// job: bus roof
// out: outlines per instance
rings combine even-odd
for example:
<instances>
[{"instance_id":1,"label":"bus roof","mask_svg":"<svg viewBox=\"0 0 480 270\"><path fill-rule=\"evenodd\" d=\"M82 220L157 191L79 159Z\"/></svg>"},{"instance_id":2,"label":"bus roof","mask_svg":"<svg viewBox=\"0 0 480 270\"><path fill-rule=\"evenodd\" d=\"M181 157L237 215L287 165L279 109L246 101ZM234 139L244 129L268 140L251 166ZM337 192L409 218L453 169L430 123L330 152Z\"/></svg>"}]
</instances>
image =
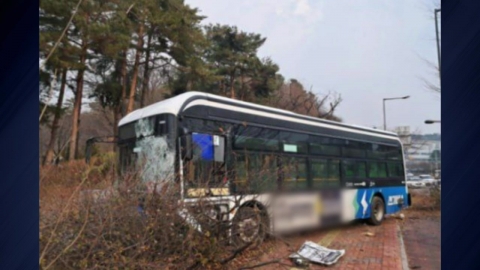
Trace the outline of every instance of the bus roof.
<instances>
[{"instance_id":1,"label":"bus roof","mask_svg":"<svg viewBox=\"0 0 480 270\"><path fill-rule=\"evenodd\" d=\"M382 134L384 135L398 137L397 133L360 126L342 123L318 118L299 114L289 111L237 100L206 93L194 91L190 91L162 101L153 104L140 109L135 110L124 117L120 120L118 126L122 126L131 122L147 117L155 115L168 113L176 116L182 112L190 102L200 99L221 103L227 102L239 107L246 107L269 112L269 113L287 115L297 119L309 120L313 122L326 124L343 128L352 129L352 131L359 130L366 132L370 132L374 134Z\"/></svg>"}]
</instances>

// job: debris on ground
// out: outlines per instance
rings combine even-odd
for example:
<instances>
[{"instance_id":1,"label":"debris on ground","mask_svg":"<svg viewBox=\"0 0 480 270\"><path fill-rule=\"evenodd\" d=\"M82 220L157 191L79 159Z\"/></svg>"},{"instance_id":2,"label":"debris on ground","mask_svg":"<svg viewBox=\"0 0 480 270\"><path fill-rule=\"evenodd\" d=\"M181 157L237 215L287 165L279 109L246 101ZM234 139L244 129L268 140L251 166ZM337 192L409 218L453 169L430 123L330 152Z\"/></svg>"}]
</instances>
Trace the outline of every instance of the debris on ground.
<instances>
[{"instance_id":1,"label":"debris on ground","mask_svg":"<svg viewBox=\"0 0 480 270\"><path fill-rule=\"evenodd\" d=\"M364 235L367 236L371 237L375 236L375 234L371 232L365 232Z\"/></svg>"},{"instance_id":2,"label":"debris on ground","mask_svg":"<svg viewBox=\"0 0 480 270\"><path fill-rule=\"evenodd\" d=\"M326 248L315 243L310 241L306 241L297 252L290 255L289 258L298 266L307 266L309 262L327 265L331 265L335 263L345 254L345 250L335 250Z\"/></svg>"},{"instance_id":3,"label":"debris on ground","mask_svg":"<svg viewBox=\"0 0 480 270\"><path fill-rule=\"evenodd\" d=\"M292 258L292 260L296 266L301 267L303 267L304 268L309 266L309 261L305 259L301 258Z\"/></svg>"}]
</instances>

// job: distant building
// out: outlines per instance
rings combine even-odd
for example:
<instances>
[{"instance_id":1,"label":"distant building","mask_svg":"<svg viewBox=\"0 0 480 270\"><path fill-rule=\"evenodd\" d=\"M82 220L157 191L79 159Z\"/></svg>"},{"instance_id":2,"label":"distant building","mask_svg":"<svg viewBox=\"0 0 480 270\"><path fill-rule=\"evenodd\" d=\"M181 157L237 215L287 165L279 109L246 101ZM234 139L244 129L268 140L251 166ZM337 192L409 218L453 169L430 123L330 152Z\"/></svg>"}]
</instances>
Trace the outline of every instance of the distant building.
<instances>
[{"instance_id":1,"label":"distant building","mask_svg":"<svg viewBox=\"0 0 480 270\"><path fill-rule=\"evenodd\" d=\"M425 140L419 139L421 140L415 140L413 144L408 148L406 153L408 160L413 161L422 161L426 162L430 161L434 162L436 161L438 162L440 158L436 153L441 153L441 142L436 140Z\"/></svg>"},{"instance_id":2,"label":"distant building","mask_svg":"<svg viewBox=\"0 0 480 270\"><path fill-rule=\"evenodd\" d=\"M394 130L399 136L404 145L404 153L407 167L410 171L415 172L434 173L435 171L440 169L441 161L441 138L440 134L411 134L409 127L396 127Z\"/></svg>"}]
</instances>

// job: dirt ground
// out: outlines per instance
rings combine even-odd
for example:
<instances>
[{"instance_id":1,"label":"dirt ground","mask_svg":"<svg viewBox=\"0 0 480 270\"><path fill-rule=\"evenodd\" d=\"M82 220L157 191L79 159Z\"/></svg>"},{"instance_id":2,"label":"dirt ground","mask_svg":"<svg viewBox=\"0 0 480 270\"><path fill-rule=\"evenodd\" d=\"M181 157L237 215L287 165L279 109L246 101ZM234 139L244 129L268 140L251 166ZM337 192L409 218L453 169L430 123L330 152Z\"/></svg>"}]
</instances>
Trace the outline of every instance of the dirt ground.
<instances>
[{"instance_id":1,"label":"dirt ground","mask_svg":"<svg viewBox=\"0 0 480 270\"><path fill-rule=\"evenodd\" d=\"M287 236L282 239L269 239L258 248L250 251L238 258L230 265L229 269L270 269L274 270L285 269L373 269L396 269L400 270L415 269L440 269L441 262L440 257L440 210L435 208L428 191L422 190L412 191L413 206L403 211L404 219L393 216L387 217L381 226L368 226L359 221L353 224L323 229L297 235ZM326 266L311 264L307 267L302 268L294 265L288 257L299 248L306 241L312 241L329 248L345 250L345 255L335 264L331 266Z\"/></svg>"}]
</instances>

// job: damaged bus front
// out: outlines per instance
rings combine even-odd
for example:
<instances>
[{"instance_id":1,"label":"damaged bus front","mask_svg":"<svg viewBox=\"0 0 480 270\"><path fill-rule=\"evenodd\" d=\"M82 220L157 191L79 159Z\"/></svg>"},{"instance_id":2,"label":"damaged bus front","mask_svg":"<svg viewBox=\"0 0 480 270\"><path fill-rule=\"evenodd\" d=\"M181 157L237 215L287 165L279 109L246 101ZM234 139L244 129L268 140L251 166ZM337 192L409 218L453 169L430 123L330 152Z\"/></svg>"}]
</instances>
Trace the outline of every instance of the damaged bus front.
<instances>
[{"instance_id":1,"label":"damaged bus front","mask_svg":"<svg viewBox=\"0 0 480 270\"><path fill-rule=\"evenodd\" d=\"M135 120L130 122L120 122L119 127L119 139L118 143L119 155L119 170L121 177L130 172L134 172L147 187L151 192L153 188L159 189L166 183L174 181L175 175L175 134L176 136L175 123L176 119L174 115L166 114L161 114Z\"/></svg>"},{"instance_id":2,"label":"damaged bus front","mask_svg":"<svg viewBox=\"0 0 480 270\"><path fill-rule=\"evenodd\" d=\"M87 140L86 147L86 163L90 162L92 147L94 143L115 143L118 147L118 174L120 180L133 175L138 176L143 186L147 188L148 192L152 192L155 187L158 190L167 183L173 183L175 178L175 157L176 149L175 138L177 134L176 127L176 117L171 114L160 114L141 118L124 117L119 124L117 137L97 137Z\"/></svg>"}]
</instances>

